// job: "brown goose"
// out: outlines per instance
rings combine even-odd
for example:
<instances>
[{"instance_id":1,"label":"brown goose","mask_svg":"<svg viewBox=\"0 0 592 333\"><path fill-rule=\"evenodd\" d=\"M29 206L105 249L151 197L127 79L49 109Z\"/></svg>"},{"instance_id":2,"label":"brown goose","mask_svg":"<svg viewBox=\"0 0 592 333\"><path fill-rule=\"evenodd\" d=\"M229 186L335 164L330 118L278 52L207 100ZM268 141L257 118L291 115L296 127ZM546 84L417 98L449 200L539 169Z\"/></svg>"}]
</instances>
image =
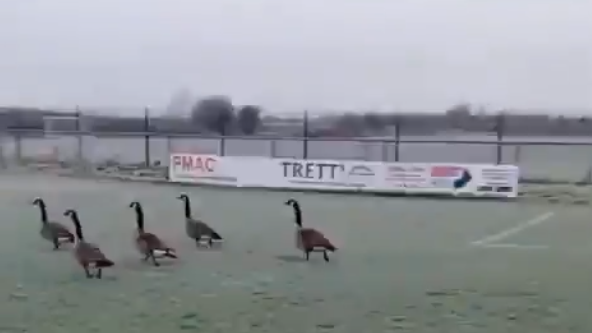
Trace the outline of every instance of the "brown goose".
<instances>
[{"instance_id":1,"label":"brown goose","mask_svg":"<svg viewBox=\"0 0 592 333\"><path fill-rule=\"evenodd\" d=\"M189 197L185 194L181 194L177 199L184 201L185 228L187 236L195 240L197 246L200 246L202 240L207 240L208 244L210 247L213 245L213 241L221 241L224 239L214 229L204 222L199 220L193 219L191 216L191 210L190 201Z\"/></svg>"},{"instance_id":2,"label":"brown goose","mask_svg":"<svg viewBox=\"0 0 592 333\"><path fill-rule=\"evenodd\" d=\"M144 215L142 207L140 203L136 201L130 203L129 207L135 209L137 226L135 238L135 244L138 251L144 255L144 261L151 259L154 266L160 266L156 259L156 254L162 254L162 256L172 258L177 258L176 254L174 249L166 245L159 237L152 233L146 232L144 229Z\"/></svg>"},{"instance_id":3,"label":"brown goose","mask_svg":"<svg viewBox=\"0 0 592 333\"><path fill-rule=\"evenodd\" d=\"M102 279L102 268L110 267L115 264L105 256L97 245L85 241L83 235L77 212L73 208L65 211L64 215L70 217L75 227L76 240L74 248L74 255L79 265L84 269L87 278L93 278ZM90 273L90 268L95 268L96 272L94 275Z\"/></svg>"},{"instance_id":4,"label":"brown goose","mask_svg":"<svg viewBox=\"0 0 592 333\"><path fill-rule=\"evenodd\" d=\"M311 252L322 252L325 261L329 261L327 251L333 252L338 249L324 236L324 234L317 230L312 228L303 228L302 223L302 212L299 204L295 199L290 199L284 203L290 206L293 208L295 216L295 222L297 226L296 233L296 246L299 250L303 251L307 260L309 260L309 256Z\"/></svg>"},{"instance_id":5,"label":"brown goose","mask_svg":"<svg viewBox=\"0 0 592 333\"><path fill-rule=\"evenodd\" d=\"M59 248L62 243L74 243L74 236L67 227L60 223L51 221L48 220L47 212L45 203L42 198L36 197L32 203L34 205L38 206L40 210L42 226L41 227L40 233L43 238L53 243L55 251Z\"/></svg>"}]
</instances>

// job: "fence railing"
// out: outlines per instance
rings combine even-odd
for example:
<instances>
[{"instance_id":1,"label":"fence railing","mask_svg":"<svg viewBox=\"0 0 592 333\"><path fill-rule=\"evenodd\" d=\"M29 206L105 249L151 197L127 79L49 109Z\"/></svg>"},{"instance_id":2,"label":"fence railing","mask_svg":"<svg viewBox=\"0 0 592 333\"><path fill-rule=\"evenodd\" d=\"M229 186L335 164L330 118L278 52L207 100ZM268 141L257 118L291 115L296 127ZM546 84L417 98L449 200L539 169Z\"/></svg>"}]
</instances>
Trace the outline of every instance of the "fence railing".
<instances>
[{"instance_id":1,"label":"fence railing","mask_svg":"<svg viewBox=\"0 0 592 333\"><path fill-rule=\"evenodd\" d=\"M526 181L578 183L590 183L592 170L592 141L563 141L520 140L508 138L498 141L496 137L484 136L479 138L453 140L434 137L402 137L395 139L373 138L332 138L328 139L310 138L286 138L251 136L241 137L223 137L184 135L173 135L161 133L60 133L54 132L50 135L28 132L8 132L1 137L1 157L4 165L17 164L38 159L51 159L76 165L100 165L106 163L144 165L149 166L158 161L163 165L168 164L168 155L173 152L185 152L208 153L232 156L261 156L291 158L326 159L349 159L375 161L468 163L513 164L521 168L522 178Z\"/></svg>"}]
</instances>

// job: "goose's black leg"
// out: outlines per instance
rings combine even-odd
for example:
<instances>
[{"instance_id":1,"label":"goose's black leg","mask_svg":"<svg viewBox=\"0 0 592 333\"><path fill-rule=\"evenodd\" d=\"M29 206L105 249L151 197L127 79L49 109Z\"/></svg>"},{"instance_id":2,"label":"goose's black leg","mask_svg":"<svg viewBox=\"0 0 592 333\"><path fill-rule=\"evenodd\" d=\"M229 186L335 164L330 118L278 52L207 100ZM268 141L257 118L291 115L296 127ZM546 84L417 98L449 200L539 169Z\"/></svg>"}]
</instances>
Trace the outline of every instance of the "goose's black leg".
<instances>
[{"instance_id":1,"label":"goose's black leg","mask_svg":"<svg viewBox=\"0 0 592 333\"><path fill-rule=\"evenodd\" d=\"M196 237L195 239L196 245L197 247L201 247L201 245L200 241L201 237Z\"/></svg>"},{"instance_id":2,"label":"goose's black leg","mask_svg":"<svg viewBox=\"0 0 592 333\"><path fill-rule=\"evenodd\" d=\"M326 250L324 250L323 253L323 257L326 262L329 262L329 258Z\"/></svg>"},{"instance_id":3,"label":"goose's black leg","mask_svg":"<svg viewBox=\"0 0 592 333\"><path fill-rule=\"evenodd\" d=\"M90 272L88 268L89 267L83 267L83 268L85 272L85 274L87 278L91 278L93 277Z\"/></svg>"},{"instance_id":4,"label":"goose's black leg","mask_svg":"<svg viewBox=\"0 0 592 333\"><path fill-rule=\"evenodd\" d=\"M210 237L208 241L208 244L210 248L213 246L213 239Z\"/></svg>"},{"instance_id":5,"label":"goose's black leg","mask_svg":"<svg viewBox=\"0 0 592 333\"><path fill-rule=\"evenodd\" d=\"M144 256L143 261L146 261L150 258L151 254L150 252L146 252L145 257Z\"/></svg>"},{"instance_id":6,"label":"goose's black leg","mask_svg":"<svg viewBox=\"0 0 592 333\"><path fill-rule=\"evenodd\" d=\"M305 249L305 257L306 261L309 261L310 253L311 251L307 249L306 251Z\"/></svg>"},{"instance_id":7,"label":"goose's black leg","mask_svg":"<svg viewBox=\"0 0 592 333\"><path fill-rule=\"evenodd\" d=\"M99 268L98 267L97 272L95 276L97 279L101 279L102 277L102 270L103 269Z\"/></svg>"},{"instance_id":8,"label":"goose's black leg","mask_svg":"<svg viewBox=\"0 0 592 333\"><path fill-rule=\"evenodd\" d=\"M58 238L53 238L52 243L53 241L54 248L52 249L57 250L58 250L60 246L60 243Z\"/></svg>"}]
</instances>

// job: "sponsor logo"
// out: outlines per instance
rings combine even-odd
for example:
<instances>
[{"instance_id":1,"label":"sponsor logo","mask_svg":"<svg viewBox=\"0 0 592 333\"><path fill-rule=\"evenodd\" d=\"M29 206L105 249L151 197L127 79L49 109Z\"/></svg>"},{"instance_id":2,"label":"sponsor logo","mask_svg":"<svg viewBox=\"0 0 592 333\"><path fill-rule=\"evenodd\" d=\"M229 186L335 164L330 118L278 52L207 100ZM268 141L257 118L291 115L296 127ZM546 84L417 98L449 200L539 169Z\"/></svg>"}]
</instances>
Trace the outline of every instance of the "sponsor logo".
<instances>
[{"instance_id":1,"label":"sponsor logo","mask_svg":"<svg viewBox=\"0 0 592 333\"><path fill-rule=\"evenodd\" d=\"M229 176L219 173L219 161L217 158L210 155L184 154L178 154L172 156L172 166L177 178L182 179L194 180L197 179L221 182L235 182L237 181L236 177Z\"/></svg>"},{"instance_id":2,"label":"sponsor logo","mask_svg":"<svg viewBox=\"0 0 592 333\"><path fill-rule=\"evenodd\" d=\"M403 172L416 173L420 173L425 172L426 169L424 167L416 166L407 166L393 165L388 167L388 171L391 172Z\"/></svg>"},{"instance_id":3,"label":"sponsor logo","mask_svg":"<svg viewBox=\"0 0 592 333\"><path fill-rule=\"evenodd\" d=\"M481 170L481 177L484 184L496 186L513 186L517 182L518 174L517 170L511 169L486 169Z\"/></svg>"},{"instance_id":4,"label":"sponsor logo","mask_svg":"<svg viewBox=\"0 0 592 333\"><path fill-rule=\"evenodd\" d=\"M390 165L387 169L387 174L385 179L392 187L397 188L425 188L432 187L426 179L427 169L424 167L413 165Z\"/></svg>"},{"instance_id":5,"label":"sponsor logo","mask_svg":"<svg viewBox=\"0 0 592 333\"><path fill-rule=\"evenodd\" d=\"M463 170L465 170L461 167L457 166L435 166L431 168L430 172L430 176L433 178L451 178L458 177L462 171Z\"/></svg>"},{"instance_id":6,"label":"sponsor logo","mask_svg":"<svg viewBox=\"0 0 592 333\"><path fill-rule=\"evenodd\" d=\"M363 165L357 165L355 166L354 166L350 169L349 174L351 176L374 176L375 174L374 170L371 168L367 166Z\"/></svg>"},{"instance_id":7,"label":"sponsor logo","mask_svg":"<svg viewBox=\"0 0 592 333\"><path fill-rule=\"evenodd\" d=\"M473 178L469 170L465 168L458 166L444 165L439 166L433 166L430 171L430 175L432 179L431 184L436 187L447 188L452 188L456 190L466 187L470 183Z\"/></svg>"},{"instance_id":8,"label":"sponsor logo","mask_svg":"<svg viewBox=\"0 0 592 333\"><path fill-rule=\"evenodd\" d=\"M207 173L211 173L215 171L217 160L211 156L193 155L177 155L173 156L173 165L179 168L184 171L193 172Z\"/></svg>"},{"instance_id":9,"label":"sponsor logo","mask_svg":"<svg viewBox=\"0 0 592 333\"><path fill-rule=\"evenodd\" d=\"M283 176L289 183L303 185L316 185L342 187L350 187L351 185L343 180L342 176L345 172L345 165L340 163L320 162L313 162L293 160L283 161L279 163L283 170Z\"/></svg>"},{"instance_id":10,"label":"sponsor logo","mask_svg":"<svg viewBox=\"0 0 592 333\"><path fill-rule=\"evenodd\" d=\"M370 186L368 182L372 181L375 174L374 169L366 165L356 165L351 167L348 173L348 181L351 186L360 187L365 187Z\"/></svg>"},{"instance_id":11,"label":"sponsor logo","mask_svg":"<svg viewBox=\"0 0 592 333\"><path fill-rule=\"evenodd\" d=\"M414 182L404 181L406 182L398 181L400 182L395 182L391 183L391 186L395 188L418 188L416 189L423 188L429 188L432 186L431 185L424 182Z\"/></svg>"}]
</instances>

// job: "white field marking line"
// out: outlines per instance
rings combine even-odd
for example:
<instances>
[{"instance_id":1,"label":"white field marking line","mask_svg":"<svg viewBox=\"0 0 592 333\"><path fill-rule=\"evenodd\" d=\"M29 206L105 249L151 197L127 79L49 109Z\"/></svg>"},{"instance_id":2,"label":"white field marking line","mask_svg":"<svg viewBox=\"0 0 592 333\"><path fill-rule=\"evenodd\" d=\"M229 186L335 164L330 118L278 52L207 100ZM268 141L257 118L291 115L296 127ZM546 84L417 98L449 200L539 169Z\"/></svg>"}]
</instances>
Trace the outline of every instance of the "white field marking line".
<instances>
[{"instance_id":1,"label":"white field marking line","mask_svg":"<svg viewBox=\"0 0 592 333\"><path fill-rule=\"evenodd\" d=\"M483 248L502 249L509 249L530 250L539 250L548 249L549 247L550 246L542 245L537 245L519 244L500 243L496 244L486 244L478 245Z\"/></svg>"},{"instance_id":2,"label":"white field marking line","mask_svg":"<svg viewBox=\"0 0 592 333\"><path fill-rule=\"evenodd\" d=\"M535 226L547 220L556 214L554 212L550 211L523 222L511 228L507 229L495 234L487 236L481 239L471 242L471 245L478 246L490 245L495 242L500 241L520 232L524 230Z\"/></svg>"}]
</instances>

